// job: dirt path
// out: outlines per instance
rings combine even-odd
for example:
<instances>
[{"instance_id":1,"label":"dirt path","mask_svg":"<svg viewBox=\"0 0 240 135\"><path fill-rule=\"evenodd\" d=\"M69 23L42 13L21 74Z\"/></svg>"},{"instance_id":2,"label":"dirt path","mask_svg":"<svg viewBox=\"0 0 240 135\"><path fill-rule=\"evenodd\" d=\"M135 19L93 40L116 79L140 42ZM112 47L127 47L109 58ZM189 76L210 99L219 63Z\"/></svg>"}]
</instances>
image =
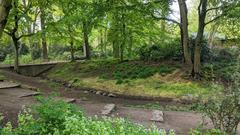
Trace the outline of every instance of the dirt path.
<instances>
[{"instance_id":1,"label":"dirt path","mask_svg":"<svg viewBox=\"0 0 240 135\"><path fill-rule=\"evenodd\" d=\"M184 135L188 134L188 133L191 128L196 128L200 124L201 120L201 116L200 114L185 112L164 111L164 123L154 123L150 121L152 114L152 110L146 109L140 109L127 107L123 106L127 104L136 105L150 103L153 101L131 100L127 99L104 97L106 96L96 95L91 93L87 93L81 90L68 89L62 86L58 86L57 89L50 87L48 83L40 78L27 77L13 73L9 71L1 71L6 76L8 80L10 80L26 85L37 88L41 91L44 96L47 96L53 92L59 92L61 97L76 98L76 104L82 107L86 112L88 116L100 115L100 112L106 104L112 103L116 104L117 108L112 114L112 116L117 116L126 118L132 121L146 126L150 126L153 124L162 129L174 129L178 135ZM2 97L0 93L0 112L4 113L4 114L8 118L4 121L10 120L16 122L16 117L22 106L29 103L34 103L34 98L31 97L18 100L15 99L9 95L2 95ZM164 102L160 104L173 104L169 103Z\"/></svg>"}]
</instances>

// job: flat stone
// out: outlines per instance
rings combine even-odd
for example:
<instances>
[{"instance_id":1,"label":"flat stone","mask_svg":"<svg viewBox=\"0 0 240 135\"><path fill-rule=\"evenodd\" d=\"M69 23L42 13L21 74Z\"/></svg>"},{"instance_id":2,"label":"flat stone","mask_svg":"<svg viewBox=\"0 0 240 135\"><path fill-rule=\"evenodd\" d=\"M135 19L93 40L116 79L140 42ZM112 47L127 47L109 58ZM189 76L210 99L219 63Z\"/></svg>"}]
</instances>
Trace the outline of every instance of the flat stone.
<instances>
[{"instance_id":1,"label":"flat stone","mask_svg":"<svg viewBox=\"0 0 240 135\"><path fill-rule=\"evenodd\" d=\"M90 92L86 90L86 91L83 92L86 94L88 94Z\"/></svg>"},{"instance_id":2,"label":"flat stone","mask_svg":"<svg viewBox=\"0 0 240 135\"><path fill-rule=\"evenodd\" d=\"M29 97L41 95L41 93L39 92L33 92L35 91L24 94L20 95L19 98Z\"/></svg>"},{"instance_id":3,"label":"flat stone","mask_svg":"<svg viewBox=\"0 0 240 135\"><path fill-rule=\"evenodd\" d=\"M116 97L116 95L111 93L110 94L109 92L108 97Z\"/></svg>"},{"instance_id":4,"label":"flat stone","mask_svg":"<svg viewBox=\"0 0 240 135\"><path fill-rule=\"evenodd\" d=\"M101 114L104 115L109 115L116 107L116 105L114 104L108 104L104 106L103 110L101 110Z\"/></svg>"},{"instance_id":5,"label":"flat stone","mask_svg":"<svg viewBox=\"0 0 240 135\"><path fill-rule=\"evenodd\" d=\"M16 83L8 82L0 82L0 89L7 89L20 87L20 85Z\"/></svg>"},{"instance_id":6,"label":"flat stone","mask_svg":"<svg viewBox=\"0 0 240 135\"><path fill-rule=\"evenodd\" d=\"M55 97L54 100L57 101L63 101L67 103L72 103L76 102L76 99L72 98L60 97Z\"/></svg>"},{"instance_id":7,"label":"flat stone","mask_svg":"<svg viewBox=\"0 0 240 135\"><path fill-rule=\"evenodd\" d=\"M102 92L101 91L97 91L96 93L97 95L101 95Z\"/></svg>"},{"instance_id":8,"label":"flat stone","mask_svg":"<svg viewBox=\"0 0 240 135\"><path fill-rule=\"evenodd\" d=\"M163 117L164 115L162 111L158 110L153 110L152 113L152 118L149 120L156 122L164 122L164 118Z\"/></svg>"},{"instance_id":9,"label":"flat stone","mask_svg":"<svg viewBox=\"0 0 240 135\"><path fill-rule=\"evenodd\" d=\"M107 93L102 93L103 96L107 96Z\"/></svg>"}]
</instances>

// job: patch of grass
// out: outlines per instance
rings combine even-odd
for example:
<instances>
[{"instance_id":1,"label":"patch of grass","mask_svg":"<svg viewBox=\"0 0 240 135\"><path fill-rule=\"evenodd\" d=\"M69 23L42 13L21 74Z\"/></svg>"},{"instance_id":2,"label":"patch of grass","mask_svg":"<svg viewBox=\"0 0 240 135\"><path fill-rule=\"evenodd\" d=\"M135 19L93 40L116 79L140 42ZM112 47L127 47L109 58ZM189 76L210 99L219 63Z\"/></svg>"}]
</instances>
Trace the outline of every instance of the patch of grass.
<instances>
[{"instance_id":1,"label":"patch of grass","mask_svg":"<svg viewBox=\"0 0 240 135\"><path fill-rule=\"evenodd\" d=\"M135 108L150 109L158 110L171 111L181 111L188 112L195 111L194 106L190 105L183 105L185 106L181 105L182 106L178 105L180 106L174 105L161 105L161 104L157 102L155 103L150 103L142 105L124 105L127 107Z\"/></svg>"},{"instance_id":2,"label":"patch of grass","mask_svg":"<svg viewBox=\"0 0 240 135\"><path fill-rule=\"evenodd\" d=\"M0 74L0 80L5 80L7 78L5 76L1 74L1 71Z\"/></svg>"},{"instance_id":3,"label":"patch of grass","mask_svg":"<svg viewBox=\"0 0 240 135\"><path fill-rule=\"evenodd\" d=\"M62 87L61 84L53 82L46 80L41 80L41 82L45 83L47 85L51 88L55 90L56 91L57 91Z\"/></svg>"},{"instance_id":4,"label":"patch of grass","mask_svg":"<svg viewBox=\"0 0 240 135\"><path fill-rule=\"evenodd\" d=\"M48 77L52 78L59 79L70 82L74 80L73 86L103 90L112 93L131 96L160 98L158 97L180 98L183 96L190 95L196 97L200 96L207 97L210 95L215 93L216 91L211 90L209 87L199 83L186 80L182 79L181 76L170 76L177 68L172 66L166 65L156 64L152 64L141 62L131 61L122 63L118 63L115 61L94 61L90 61L78 63L71 63L63 64L59 65L53 69L48 73Z\"/></svg>"},{"instance_id":5,"label":"patch of grass","mask_svg":"<svg viewBox=\"0 0 240 135\"><path fill-rule=\"evenodd\" d=\"M122 84L120 83L127 82L123 80L130 79L147 78L151 76L152 76L157 73L163 75L165 75L173 72L176 68L167 66L165 65L149 66L151 65L142 65L138 63L123 63L116 66L116 69L113 73L113 77L116 81L117 79L117 84Z\"/></svg>"}]
</instances>

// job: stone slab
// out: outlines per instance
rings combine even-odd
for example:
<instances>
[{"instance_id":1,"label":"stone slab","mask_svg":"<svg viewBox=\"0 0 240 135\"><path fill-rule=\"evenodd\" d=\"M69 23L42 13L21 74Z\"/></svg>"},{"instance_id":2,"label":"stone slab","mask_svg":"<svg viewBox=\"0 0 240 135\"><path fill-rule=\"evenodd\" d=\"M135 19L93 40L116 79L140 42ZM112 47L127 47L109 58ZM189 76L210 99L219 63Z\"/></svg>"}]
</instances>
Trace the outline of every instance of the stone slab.
<instances>
[{"instance_id":1,"label":"stone slab","mask_svg":"<svg viewBox=\"0 0 240 135\"><path fill-rule=\"evenodd\" d=\"M116 107L116 105L114 104L108 104L104 106L103 110L101 110L101 114L104 115L109 115Z\"/></svg>"},{"instance_id":2,"label":"stone slab","mask_svg":"<svg viewBox=\"0 0 240 135\"><path fill-rule=\"evenodd\" d=\"M5 89L16 88L20 87L20 85L16 83L8 82L0 82L0 89Z\"/></svg>"},{"instance_id":3,"label":"stone slab","mask_svg":"<svg viewBox=\"0 0 240 135\"><path fill-rule=\"evenodd\" d=\"M54 100L57 101L63 101L67 103L72 103L76 102L76 99L72 98L60 97L55 97Z\"/></svg>"},{"instance_id":4,"label":"stone slab","mask_svg":"<svg viewBox=\"0 0 240 135\"><path fill-rule=\"evenodd\" d=\"M25 93L19 96L19 98L29 97L41 95L41 93L39 92L31 91L30 93L30 91L27 93Z\"/></svg>"},{"instance_id":5,"label":"stone slab","mask_svg":"<svg viewBox=\"0 0 240 135\"><path fill-rule=\"evenodd\" d=\"M156 122L164 122L164 118L163 117L164 115L162 111L158 110L153 110L152 113L152 118L149 120Z\"/></svg>"}]
</instances>

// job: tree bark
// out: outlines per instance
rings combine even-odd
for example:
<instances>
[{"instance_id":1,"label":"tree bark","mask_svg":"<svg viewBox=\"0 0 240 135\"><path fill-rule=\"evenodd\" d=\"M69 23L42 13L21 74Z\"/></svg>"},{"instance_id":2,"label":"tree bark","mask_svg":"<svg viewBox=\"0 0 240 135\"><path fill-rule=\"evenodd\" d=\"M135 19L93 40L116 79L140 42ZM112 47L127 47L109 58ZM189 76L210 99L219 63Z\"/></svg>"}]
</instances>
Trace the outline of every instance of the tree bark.
<instances>
[{"instance_id":1,"label":"tree bark","mask_svg":"<svg viewBox=\"0 0 240 135\"><path fill-rule=\"evenodd\" d=\"M14 67L14 71L18 73L19 73L19 48L18 39L14 36L16 35L12 35L12 39L14 44L15 52L15 56Z\"/></svg>"},{"instance_id":2,"label":"tree bark","mask_svg":"<svg viewBox=\"0 0 240 135\"><path fill-rule=\"evenodd\" d=\"M89 36L88 38L89 35L87 25L85 21L83 24L83 34L84 38L83 36L84 41L85 53L85 54L86 59L91 59L91 55L89 41Z\"/></svg>"},{"instance_id":3,"label":"tree bark","mask_svg":"<svg viewBox=\"0 0 240 135\"><path fill-rule=\"evenodd\" d=\"M40 10L41 14L40 15L41 24L42 36L42 53L43 59L44 61L48 61L48 51L46 38L45 23L45 12L43 8L41 6Z\"/></svg>"},{"instance_id":4,"label":"tree bark","mask_svg":"<svg viewBox=\"0 0 240 135\"><path fill-rule=\"evenodd\" d=\"M73 47L74 44L72 39L71 38L70 44L71 56L71 60L72 62L75 61L74 52L74 45Z\"/></svg>"},{"instance_id":5,"label":"tree bark","mask_svg":"<svg viewBox=\"0 0 240 135\"><path fill-rule=\"evenodd\" d=\"M194 61L193 72L192 74L194 78L199 79L200 79L200 72L201 60L200 62L201 58L201 43L203 39L205 24L206 15L207 7L207 0L201 0L198 8L199 21L198 28L197 37L196 35L194 50L195 48L194 53Z\"/></svg>"},{"instance_id":6,"label":"tree bark","mask_svg":"<svg viewBox=\"0 0 240 135\"><path fill-rule=\"evenodd\" d=\"M2 35L2 33L3 31L7 22L7 19L10 11L12 7L12 0L0 0L0 39Z\"/></svg>"},{"instance_id":7,"label":"tree bark","mask_svg":"<svg viewBox=\"0 0 240 135\"><path fill-rule=\"evenodd\" d=\"M191 69L192 69L192 64L191 55L189 47L189 41L188 24L188 11L187 6L185 0L178 0L180 12L181 20L181 27L180 25L181 33L181 38L182 42L183 50L184 61L187 66Z\"/></svg>"}]
</instances>

